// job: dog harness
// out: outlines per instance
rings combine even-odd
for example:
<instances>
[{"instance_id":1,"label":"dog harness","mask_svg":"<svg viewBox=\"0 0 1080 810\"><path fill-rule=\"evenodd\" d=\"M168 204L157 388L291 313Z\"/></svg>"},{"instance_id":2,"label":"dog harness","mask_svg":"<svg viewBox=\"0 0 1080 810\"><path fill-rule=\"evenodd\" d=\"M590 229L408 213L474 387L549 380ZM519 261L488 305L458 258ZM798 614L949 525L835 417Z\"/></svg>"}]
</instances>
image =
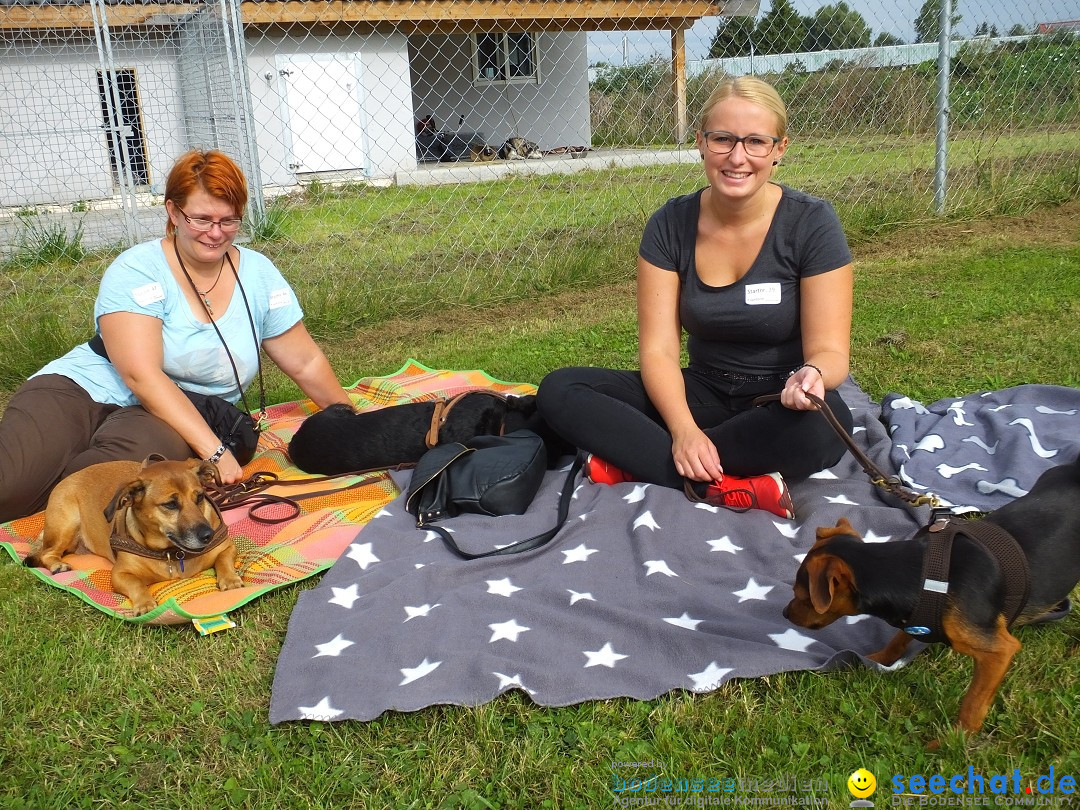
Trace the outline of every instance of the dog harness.
<instances>
[{"instance_id":1,"label":"dog harness","mask_svg":"<svg viewBox=\"0 0 1080 810\"><path fill-rule=\"evenodd\" d=\"M435 402L435 408L432 415L428 431L425 437L425 444L429 450L439 443L439 432L448 419L451 411L462 399L468 395L476 393L484 394L504 402L507 400L507 395L495 391L469 390L448 399L440 399ZM500 427L499 435L503 435L505 428L505 412L504 415L504 422Z\"/></svg>"},{"instance_id":2,"label":"dog harness","mask_svg":"<svg viewBox=\"0 0 1080 810\"><path fill-rule=\"evenodd\" d=\"M1030 591L1030 574L1026 557L1016 540L1002 528L986 520L966 521L949 518L939 518L928 527L928 540L924 553L922 569L922 588L917 605L902 629L920 641L928 643L948 642L942 623L949 583L950 560L953 541L956 535L963 535L982 545L997 562L1005 578L1005 602L1003 611L1008 626L1012 625L1027 603Z\"/></svg>"}]
</instances>

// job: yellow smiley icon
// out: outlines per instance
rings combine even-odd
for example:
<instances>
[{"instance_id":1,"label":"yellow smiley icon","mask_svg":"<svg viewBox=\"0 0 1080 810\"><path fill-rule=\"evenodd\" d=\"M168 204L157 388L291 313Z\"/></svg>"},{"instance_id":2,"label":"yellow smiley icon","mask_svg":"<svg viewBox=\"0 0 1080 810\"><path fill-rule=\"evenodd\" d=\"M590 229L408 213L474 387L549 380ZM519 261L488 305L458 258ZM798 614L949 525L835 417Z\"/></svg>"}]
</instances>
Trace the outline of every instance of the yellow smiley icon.
<instances>
[{"instance_id":1,"label":"yellow smiley icon","mask_svg":"<svg viewBox=\"0 0 1080 810\"><path fill-rule=\"evenodd\" d=\"M847 784L850 793L855 797L861 799L865 798L873 794L876 789L876 779L873 774L864 768L860 768L851 774L848 779Z\"/></svg>"}]
</instances>

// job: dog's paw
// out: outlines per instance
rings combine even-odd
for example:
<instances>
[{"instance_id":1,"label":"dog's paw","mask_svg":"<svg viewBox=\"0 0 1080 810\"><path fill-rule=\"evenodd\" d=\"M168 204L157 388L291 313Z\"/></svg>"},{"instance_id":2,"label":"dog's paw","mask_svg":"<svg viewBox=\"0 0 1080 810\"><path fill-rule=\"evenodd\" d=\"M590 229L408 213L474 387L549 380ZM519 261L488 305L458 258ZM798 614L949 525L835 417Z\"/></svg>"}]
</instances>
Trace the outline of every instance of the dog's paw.
<instances>
[{"instance_id":1,"label":"dog's paw","mask_svg":"<svg viewBox=\"0 0 1080 810\"><path fill-rule=\"evenodd\" d=\"M240 577L234 574L224 576L218 575L217 586L220 591L230 590L244 587L244 583Z\"/></svg>"},{"instance_id":2,"label":"dog's paw","mask_svg":"<svg viewBox=\"0 0 1080 810\"><path fill-rule=\"evenodd\" d=\"M152 596L148 596L133 600L133 616L141 616L151 611L157 607L157 603Z\"/></svg>"},{"instance_id":3,"label":"dog's paw","mask_svg":"<svg viewBox=\"0 0 1080 810\"><path fill-rule=\"evenodd\" d=\"M72 570L71 565L61 562L47 566L51 574L55 575L56 574L68 572Z\"/></svg>"}]
</instances>

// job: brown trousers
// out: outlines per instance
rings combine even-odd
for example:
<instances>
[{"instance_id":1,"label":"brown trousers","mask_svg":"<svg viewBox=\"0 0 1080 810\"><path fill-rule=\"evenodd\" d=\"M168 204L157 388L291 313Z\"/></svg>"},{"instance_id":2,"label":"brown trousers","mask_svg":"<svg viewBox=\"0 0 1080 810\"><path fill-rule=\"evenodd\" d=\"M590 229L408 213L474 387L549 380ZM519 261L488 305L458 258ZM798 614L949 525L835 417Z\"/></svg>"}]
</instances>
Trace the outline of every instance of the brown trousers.
<instances>
[{"instance_id":1,"label":"brown trousers","mask_svg":"<svg viewBox=\"0 0 1080 810\"><path fill-rule=\"evenodd\" d=\"M190 448L172 427L140 406L123 407L95 402L86 391L69 378L50 374L31 378L15 392L0 420L0 523L43 510L54 486L67 475L96 463L118 460L142 460L152 453L158 453L169 459L185 459L193 456Z\"/></svg>"}]
</instances>

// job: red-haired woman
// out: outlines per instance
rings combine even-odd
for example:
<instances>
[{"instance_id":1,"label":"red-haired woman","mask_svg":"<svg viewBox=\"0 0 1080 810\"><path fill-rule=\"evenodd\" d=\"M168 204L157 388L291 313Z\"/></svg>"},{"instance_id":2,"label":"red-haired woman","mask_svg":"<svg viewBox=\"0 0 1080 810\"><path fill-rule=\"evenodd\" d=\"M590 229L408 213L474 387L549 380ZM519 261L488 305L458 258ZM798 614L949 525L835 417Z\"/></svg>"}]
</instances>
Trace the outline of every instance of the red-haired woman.
<instances>
[{"instance_id":1,"label":"red-haired woman","mask_svg":"<svg viewBox=\"0 0 1080 810\"><path fill-rule=\"evenodd\" d=\"M301 309L292 288L266 256L234 244L247 200L247 183L235 161L219 151L193 151L181 156L170 172L165 188L166 236L132 247L117 257L103 275L93 313L99 339L76 347L40 370L15 392L0 422L0 522L42 510L53 487L65 476L96 463L114 460L141 460L153 452L175 459L197 457L215 461L226 484L242 478L241 467L182 391L217 395L234 402L240 399L237 378L245 389L257 375L260 348L320 407L350 402L326 358L303 325Z\"/></svg>"}]
</instances>

